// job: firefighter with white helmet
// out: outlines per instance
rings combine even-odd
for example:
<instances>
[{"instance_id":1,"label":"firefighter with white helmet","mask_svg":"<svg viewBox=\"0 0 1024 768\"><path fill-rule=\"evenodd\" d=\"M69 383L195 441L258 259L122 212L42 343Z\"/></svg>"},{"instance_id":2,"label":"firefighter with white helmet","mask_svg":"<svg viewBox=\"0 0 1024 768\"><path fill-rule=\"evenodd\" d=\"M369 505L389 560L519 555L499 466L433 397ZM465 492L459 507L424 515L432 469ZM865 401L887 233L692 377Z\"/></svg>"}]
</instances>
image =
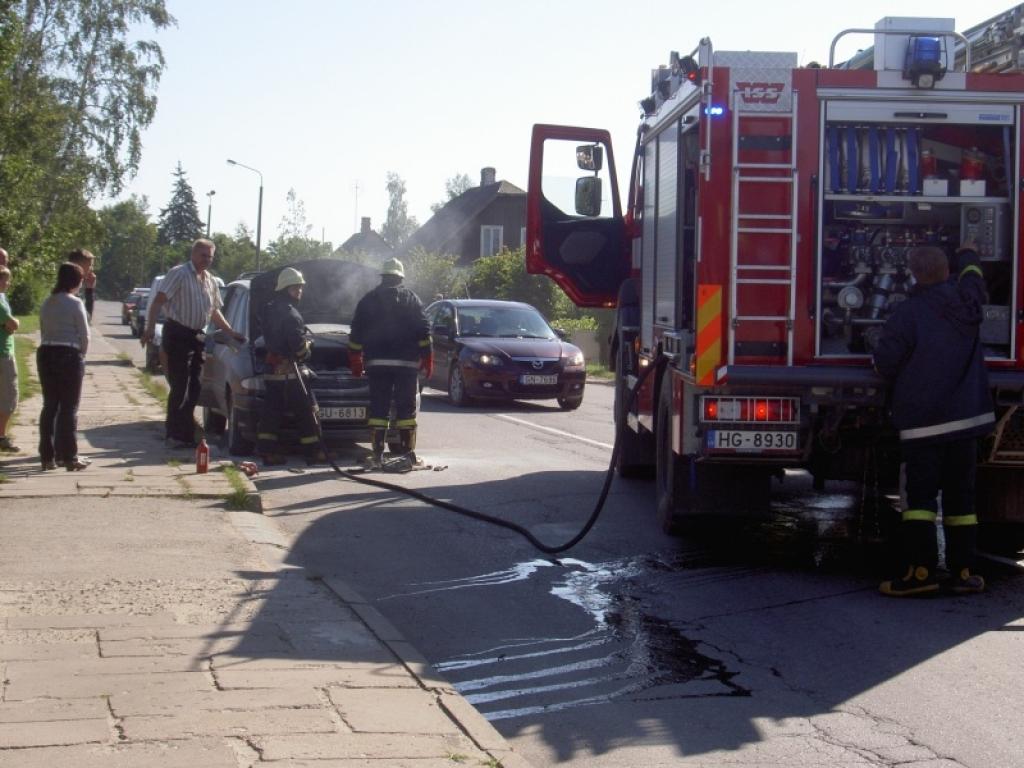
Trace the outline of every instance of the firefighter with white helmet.
<instances>
[{"instance_id":1,"label":"firefighter with white helmet","mask_svg":"<svg viewBox=\"0 0 1024 768\"><path fill-rule=\"evenodd\" d=\"M306 336L304 320L295 305L301 300L305 281L301 271L285 266L278 275L274 297L265 307L261 316L262 328L267 349L265 360L269 370L264 376L265 388L264 406L257 427L257 450L266 465L283 465L286 461L280 446L279 432L282 419L287 410L296 417L299 442L309 465L325 458L319 448L315 422L294 365L308 358L312 344Z\"/></svg>"},{"instance_id":2,"label":"firefighter with white helmet","mask_svg":"<svg viewBox=\"0 0 1024 768\"><path fill-rule=\"evenodd\" d=\"M402 262L392 257L381 266L381 283L359 300L352 322L349 343L349 359L353 374L361 376L365 367L370 387L370 409L368 422L371 428L374 460L381 465L392 402L396 410L395 427L399 432L402 452L413 456L416 440L416 396L418 385L418 370L423 369L429 377L433 364L428 321L424 314L421 301L415 293L402 285L405 274Z\"/></svg>"}]
</instances>

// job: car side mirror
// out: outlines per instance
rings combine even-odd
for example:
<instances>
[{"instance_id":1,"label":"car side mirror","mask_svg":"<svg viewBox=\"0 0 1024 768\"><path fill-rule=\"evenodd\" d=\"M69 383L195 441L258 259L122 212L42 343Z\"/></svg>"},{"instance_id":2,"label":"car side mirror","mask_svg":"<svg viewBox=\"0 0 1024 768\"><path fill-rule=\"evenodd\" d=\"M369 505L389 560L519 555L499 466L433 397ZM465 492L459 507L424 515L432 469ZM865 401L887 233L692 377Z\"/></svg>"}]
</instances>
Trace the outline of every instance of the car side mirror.
<instances>
[{"instance_id":1,"label":"car side mirror","mask_svg":"<svg viewBox=\"0 0 1024 768\"><path fill-rule=\"evenodd\" d=\"M578 169L592 171L596 173L602 170L603 166L603 147L598 144L576 146L576 152Z\"/></svg>"},{"instance_id":2,"label":"car side mirror","mask_svg":"<svg viewBox=\"0 0 1024 768\"><path fill-rule=\"evenodd\" d=\"M602 192L602 181L599 177L591 176L577 178L575 193L575 207L577 214L592 217L598 216L601 212Z\"/></svg>"},{"instance_id":3,"label":"car side mirror","mask_svg":"<svg viewBox=\"0 0 1024 768\"><path fill-rule=\"evenodd\" d=\"M562 328L554 328L552 329L559 338L564 341L568 340L570 335L568 331Z\"/></svg>"}]
</instances>

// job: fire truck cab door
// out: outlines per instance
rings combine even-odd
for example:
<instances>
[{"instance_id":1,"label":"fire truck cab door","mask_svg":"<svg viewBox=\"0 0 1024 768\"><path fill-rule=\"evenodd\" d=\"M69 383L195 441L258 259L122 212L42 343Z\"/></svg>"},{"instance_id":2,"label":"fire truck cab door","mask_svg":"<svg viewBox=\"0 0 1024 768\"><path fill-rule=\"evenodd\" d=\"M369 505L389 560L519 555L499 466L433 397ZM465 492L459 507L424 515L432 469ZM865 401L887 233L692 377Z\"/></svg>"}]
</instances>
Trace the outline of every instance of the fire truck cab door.
<instances>
[{"instance_id":1,"label":"fire truck cab door","mask_svg":"<svg viewBox=\"0 0 1024 768\"><path fill-rule=\"evenodd\" d=\"M526 264L528 273L549 275L579 307L615 307L619 287L630 271L631 259L622 215L609 133L605 130L536 124L533 130L527 204L527 233Z\"/></svg>"}]
</instances>

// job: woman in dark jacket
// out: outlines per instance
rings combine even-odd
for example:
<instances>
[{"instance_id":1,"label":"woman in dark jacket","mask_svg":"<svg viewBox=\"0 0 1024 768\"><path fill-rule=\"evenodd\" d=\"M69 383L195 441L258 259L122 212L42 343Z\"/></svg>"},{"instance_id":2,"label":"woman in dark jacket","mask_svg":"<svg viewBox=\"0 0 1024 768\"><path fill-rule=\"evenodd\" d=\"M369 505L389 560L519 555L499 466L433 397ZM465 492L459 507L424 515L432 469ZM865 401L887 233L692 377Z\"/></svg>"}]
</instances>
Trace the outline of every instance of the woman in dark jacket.
<instances>
[{"instance_id":1,"label":"woman in dark jacket","mask_svg":"<svg viewBox=\"0 0 1024 768\"><path fill-rule=\"evenodd\" d=\"M70 471L78 471L88 466L89 462L78 456L76 436L78 410L84 373L84 357L87 351L90 338L88 320L84 304L77 296L83 281L83 270L74 263L64 263L59 266L56 284L50 295L42 304L39 315L41 343L37 353L37 366L44 400L39 422L40 438L39 449L43 470L51 470L62 464Z\"/></svg>"}]
</instances>

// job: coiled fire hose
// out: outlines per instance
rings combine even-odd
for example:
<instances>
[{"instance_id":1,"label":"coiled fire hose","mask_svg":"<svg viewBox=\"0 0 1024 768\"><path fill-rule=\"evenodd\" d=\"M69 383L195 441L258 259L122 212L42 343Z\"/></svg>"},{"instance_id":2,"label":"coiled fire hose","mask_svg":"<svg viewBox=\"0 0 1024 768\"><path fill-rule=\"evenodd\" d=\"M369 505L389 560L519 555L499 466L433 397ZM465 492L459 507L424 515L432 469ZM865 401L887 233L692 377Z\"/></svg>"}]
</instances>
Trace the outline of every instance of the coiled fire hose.
<instances>
[{"instance_id":1,"label":"coiled fire hose","mask_svg":"<svg viewBox=\"0 0 1024 768\"><path fill-rule=\"evenodd\" d=\"M358 483L400 493L427 504L486 523L508 529L521 535L540 552L552 555L567 551L580 542L591 530L603 509L612 483L625 428L625 415L630 409L642 384L656 366L652 364L642 371L633 387L628 392L627 397L616 414L616 433L611 456L600 494L589 518L579 532L566 542L559 545L548 545L538 539L527 528L512 522L450 502L434 498L422 492L393 483L365 476L361 473L340 468L331 456L325 443L317 405L313 394L307 386L297 363L293 361L293 366L314 421L318 442L329 464L339 476Z\"/></svg>"}]
</instances>

